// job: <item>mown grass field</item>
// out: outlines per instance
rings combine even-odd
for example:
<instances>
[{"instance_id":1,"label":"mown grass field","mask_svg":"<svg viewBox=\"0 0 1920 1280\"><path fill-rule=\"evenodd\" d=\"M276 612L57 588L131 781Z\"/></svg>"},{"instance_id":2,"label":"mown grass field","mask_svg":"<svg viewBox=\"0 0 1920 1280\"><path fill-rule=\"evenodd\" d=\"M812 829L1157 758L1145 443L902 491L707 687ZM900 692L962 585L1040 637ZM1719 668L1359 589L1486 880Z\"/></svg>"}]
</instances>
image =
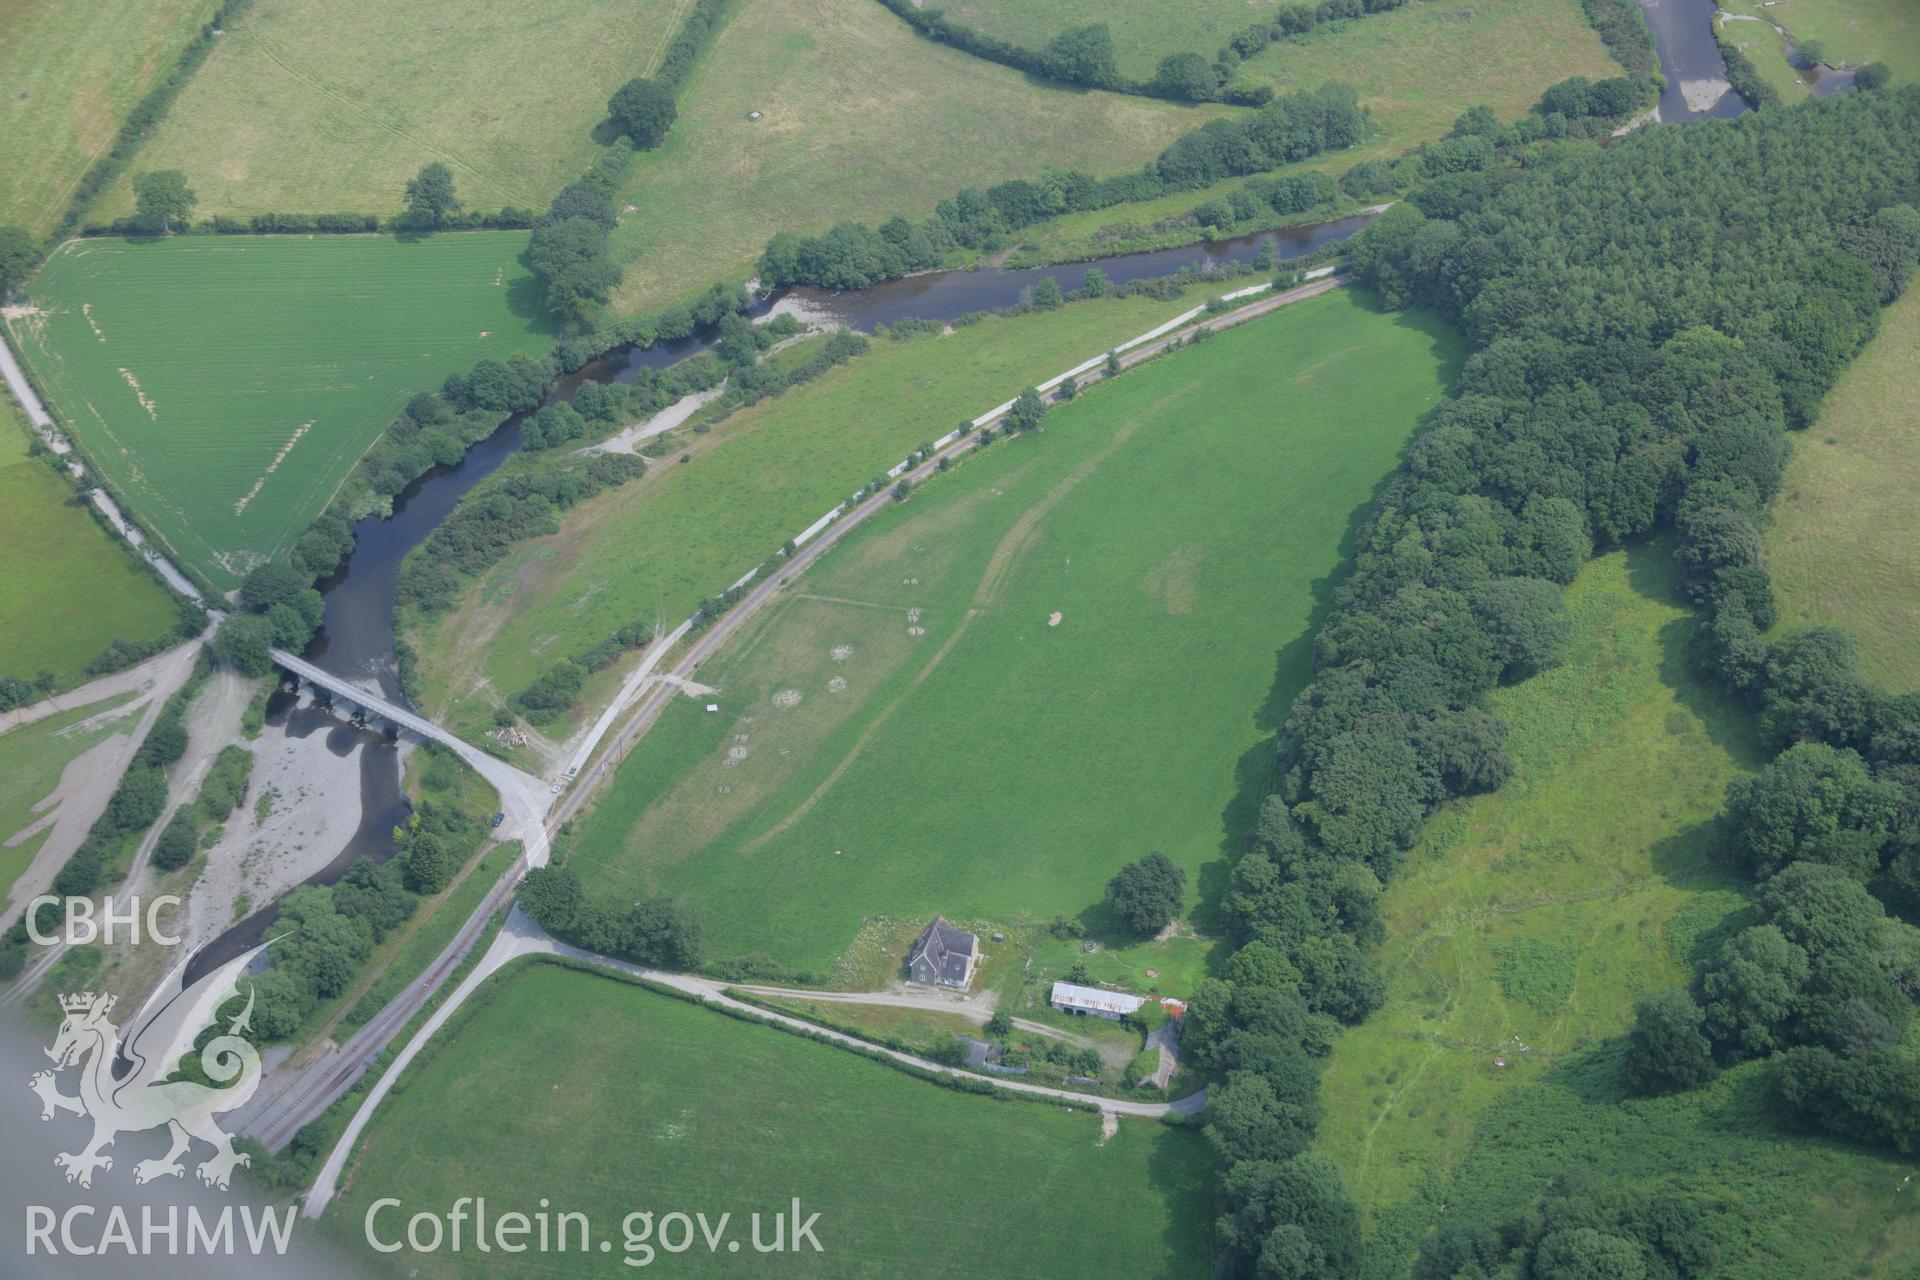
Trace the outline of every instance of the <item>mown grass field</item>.
<instances>
[{"instance_id":1,"label":"mown grass field","mask_svg":"<svg viewBox=\"0 0 1920 1280\"><path fill-rule=\"evenodd\" d=\"M740 1253L694 1251L655 1259L678 1274L728 1274L777 1269L808 1275L1207 1276L1211 1155L1199 1135L1130 1119L1102 1146L1097 1116L1035 1104L999 1102L949 1091L838 1049L739 1021L597 975L534 964L501 978L471 1019L437 1045L382 1108L325 1223L329 1232L385 1275L633 1275L623 1261L621 1219L632 1211L729 1213ZM432 1205L437 1213L463 1195L485 1196L491 1212L534 1211L541 1202L589 1214L595 1239L611 1239L611 1253L373 1255L365 1246L361 1220L375 1198L400 1196L409 1212ZM798 1196L824 1250L766 1259L751 1251L750 1214L784 1211Z\"/></svg>"},{"instance_id":2,"label":"mown grass field","mask_svg":"<svg viewBox=\"0 0 1920 1280\"><path fill-rule=\"evenodd\" d=\"M460 606L429 626L411 625L407 632L420 662L421 702L439 721L469 735L490 728L492 709L564 656L589 649L630 621L659 619L673 626L859 487L919 445L1007 399L1023 385L1044 379L1187 310L1207 295L1197 288L1178 300L1106 299L1012 319L991 318L943 337L877 341L871 351L804 386L736 413L702 435L679 429L675 447L646 477L569 511L558 534L518 544L513 554L467 591ZM587 689L586 703L611 694L618 673L609 673Z\"/></svg>"},{"instance_id":3,"label":"mown grass field","mask_svg":"<svg viewBox=\"0 0 1920 1280\"><path fill-rule=\"evenodd\" d=\"M1655 543L1591 562L1567 593L1575 628L1565 664L1492 696L1493 709L1511 725L1507 748L1519 771L1501 791L1438 814L1381 901L1386 937L1377 957L1390 994L1383 1008L1341 1037L1323 1081L1320 1146L1340 1161L1357 1196L1376 1218L1458 1164L1473 1144L1483 1113L1516 1086L1545 1078L1588 1040L1625 1031L1638 996L1688 977L1685 935L1745 900L1710 861L1726 781L1759 762L1742 711L1692 683L1685 664L1692 619L1675 594L1670 548Z\"/></svg>"},{"instance_id":4,"label":"mown grass field","mask_svg":"<svg viewBox=\"0 0 1920 1280\"><path fill-rule=\"evenodd\" d=\"M553 338L534 298L535 280L518 264L525 233L484 231L410 241L389 237L177 237L157 242L75 241L51 259L35 284L32 310L8 315L10 334L60 419L107 481L170 551L224 588L234 586L251 565L283 549L325 505L352 465L414 392L431 389L480 358L546 350Z\"/></svg>"},{"instance_id":5,"label":"mown grass field","mask_svg":"<svg viewBox=\"0 0 1920 1280\"><path fill-rule=\"evenodd\" d=\"M1049 415L1043 434L995 445L837 549L698 677L721 693L675 704L629 757L572 848L574 863L596 893L671 892L703 913L713 956L759 952L822 973L870 917L1041 920L1088 911L1119 864L1158 849L1190 873L1192 899L1210 899L1267 775L1267 733L1308 670L1311 625L1344 558L1348 528L1422 414L1441 396L1459 354L1454 336L1428 317L1377 313L1359 293L1343 291L1286 309L1100 386Z\"/></svg>"},{"instance_id":6,"label":"mown grass field","mask_svg":"<svg viewBox=\"0 0 1920 1280\"><path fill-rule=\"evenodd\" d=\"M469 208L543 208L557 190L585 170L599 148L591 135L616 87L653 67L686 7L675 0L555 0L532 6L501 0L445 0L430 6L392 5L373 0L260 0L228 30L140 155L134 171L180 168L199 197L198 215L346 211L391 214L400 211L405 183L425 164L441 161L453 170L458 191ZM100 202L99 215L114 218L134 211L130 173Z\"/></svg>"},{"instance_id":7,"label":"mown grass field","mask_svg":"<svg viewBox=\"0 0 1920 1280\"><path fill-rule=\"evenodd\" d=\"M86 168L107 150L128 112L174 64L181 50L216 9L216 0L107 0L81 5L44 0L0 0L0 173L0 225L21 225L37 236L51 231Z\"/></svg>"},{"instance_id":8,"label":"mown grass field","mask_svg":"<svg viewBox=\"0 0 1920 1280\"><path fill-rule=\"evenodd\" d=\"M1123 75L1150 80L1160 60L1171 53L1195 52L1210 60L1238 32L1256 21L1269 21L1276 6L1257 0L1191 0L1178 4L1155 3L1150 0L1055 0L1043 5L1007 0L957 0L942 7L949 18L988 35L1034 49L1043 49L1052 38L1070 29L1094 23L1107 23L1113 39L1116 64Z\"/></svg>"},{"instance_id":9,"label":"mown grass field","mask_svg":"<svg viewBox=\"0 0 1920 1280\"><path fill-rule=\"evenodd\" d=\"M1920 689L1920 521L1911 496L1920 481L1920 427L1912 407L1920 384L1920 289L1911 289L1881 317L1881 330L1863 352L1847 366L1825 400L1818 421L1793 437L1793 451L1779 498L1774 502L1766 552L1784 628L1820 624L1839 626L1858 642L1867 672L1889 689L1902 692Z\"/></svg>"},{"instance_id":10,"label":"mown grass field","mask_svg":"<svg viewBox=\"0 0 1920 1280\"><path fill-rule=\"evenodd\" d=\"M1546 87L1575 74L1597 78L1619 74L1619 69L1573 0L1433 0L1358 19L1326 24L1300 39L1278 42L1245 63L1242 74L1282 91L1312 88L1333 79L1353 86L1380 126L1380 134L1342 157L1341 170L1362 159L1387 159L1425 140L1443 137L1462 110L1477 104L1489 105L1503 121L1530 110Z\"/></svg>"},{"instance_id":11,"label":"mown grass field","mask_svg":"<svg viewBox=\"0 0 1920 1280\"><path fill-rule=\"evenodd\" d=\"M85 666L114 639L140 643L169 631L178 616L165 588L134 561L133 553L103 530L70 487L40 459L28 457L30 432L12 400L0 397L0 676L31 678L50 668L61 688L80 682Z\"/></svg>"},{"instance_id":12,"label":"mown grass field","mask_svg":"<svg viewBox=\"0 0 1920 1280\"><path fill-rule=\"evenodd\" d=\"M728 276L744 278L775 231L821 232L844 218L879 224L895 212L922 218L959 188L1039 176L1046 165L1072 166L1100 175L1133 169L1159 153L1173 138L1224 112L1112 94L1067 91L923 39L872 0L750 0L735 7L678 96L679 120L660 149L639 156L619 201L630 206L614 236L614 252L627 266L616 310L644 310Z\"/></svg>"},{"instance_id":13,"label":"mown grass field","mask_svg":"<svg viewBox=\"0 0 1920 1280\"><path fill-rule=\"evenodd\" d=\"M10 886L27 867L47 837L46 829L27 834L43 815L35 807L54 793L64 770L78 756L112 734L132 731L138 713L111 714L129 700L130 694L72 708L31 724L0 734L0 904L6 901Z\"/></svg>"}]
</instances>

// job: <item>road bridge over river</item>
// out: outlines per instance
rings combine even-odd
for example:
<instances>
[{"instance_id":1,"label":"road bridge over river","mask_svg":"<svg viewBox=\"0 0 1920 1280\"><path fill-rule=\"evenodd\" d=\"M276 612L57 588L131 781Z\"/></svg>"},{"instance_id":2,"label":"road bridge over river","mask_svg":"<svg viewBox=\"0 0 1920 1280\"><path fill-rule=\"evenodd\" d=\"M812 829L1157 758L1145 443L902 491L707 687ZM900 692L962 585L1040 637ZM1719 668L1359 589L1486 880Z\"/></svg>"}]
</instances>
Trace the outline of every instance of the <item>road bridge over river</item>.
<instances>
[{"instance_id":1,"label":"road bridge over river","mask_svg":"<svg viewBox=\"0 0 1920 1280\"><path fill-rule=\"evenodd\" d=\"M503 839L517 834L522 841L528 866L538 867L546 864L550 848L544 819L558 789L477 748L419 714L389 702L351 682L285 650L273 649L270 656L280 668L302 681L329 692L336 706L343 705L384 721L413 738L435 742L452 751L490 783L500 793L502 810L517 830L500 832Z\"/></svg>"}]
</instances>

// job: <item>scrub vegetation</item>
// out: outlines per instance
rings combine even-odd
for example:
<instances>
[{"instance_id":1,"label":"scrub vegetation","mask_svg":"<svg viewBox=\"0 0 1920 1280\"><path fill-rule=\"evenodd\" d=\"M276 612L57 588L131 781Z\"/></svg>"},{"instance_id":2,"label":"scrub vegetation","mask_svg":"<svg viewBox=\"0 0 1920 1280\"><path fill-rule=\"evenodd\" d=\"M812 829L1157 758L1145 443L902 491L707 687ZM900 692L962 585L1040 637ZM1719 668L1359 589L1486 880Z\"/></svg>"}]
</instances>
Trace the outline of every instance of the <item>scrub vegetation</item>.
<instances>
[{"instance_id":1,"label":"scrub vegetation","mask_svg":"<svg viewBox=\"0 0 1920 1280\"><path fill-rule=\"evenodd\" d=\"M1739 906L1738 879L1716 863L1716 816L1726 783L1759 760L1759 746L1737 704L1701 684L1686 666L1695 626L1679 595L1669 545L1659 541L1591 561L1566 593L1572 626L1565 663L1493 695L1490 707L1507 721L1515 775L1497 794L1461 802L1430 818L1403 871L1379 901L1385 936L1377 957L1387 994L1379 1012L1341 1037L1322 1082L1327 1114L1318 1145L1341 1162L1363 1207L1377 1219L1451 1173L1473 1145L1483 1112L1516 1086L1546 1078L1585 1042L1626 1031L1637 997L1685 978L1688 951L1702 924Z\"/></svg>"}]
</instances>

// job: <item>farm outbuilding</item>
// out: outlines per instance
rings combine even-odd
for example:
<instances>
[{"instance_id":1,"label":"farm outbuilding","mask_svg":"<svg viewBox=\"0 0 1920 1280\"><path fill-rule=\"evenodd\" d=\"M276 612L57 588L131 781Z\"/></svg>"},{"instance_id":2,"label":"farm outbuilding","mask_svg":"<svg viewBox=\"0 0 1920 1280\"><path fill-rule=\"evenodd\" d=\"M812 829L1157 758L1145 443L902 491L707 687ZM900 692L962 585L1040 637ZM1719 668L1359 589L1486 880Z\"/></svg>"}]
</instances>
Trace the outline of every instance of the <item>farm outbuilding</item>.
<instances>
[{"instance_id":1,"label":"farm outbuilding","mask_svg":"<svg viewBox=\"0 0 1920 1280\"><path fill-rule=\"evenodd\" d=\"M1054 1008L1067 1012L1118 1020L1136 1013L1146 1002L1145 998L1125 993L1103 990L1056 980L1051 989L1050 1002Z\"/></svg>"}]
</instances>

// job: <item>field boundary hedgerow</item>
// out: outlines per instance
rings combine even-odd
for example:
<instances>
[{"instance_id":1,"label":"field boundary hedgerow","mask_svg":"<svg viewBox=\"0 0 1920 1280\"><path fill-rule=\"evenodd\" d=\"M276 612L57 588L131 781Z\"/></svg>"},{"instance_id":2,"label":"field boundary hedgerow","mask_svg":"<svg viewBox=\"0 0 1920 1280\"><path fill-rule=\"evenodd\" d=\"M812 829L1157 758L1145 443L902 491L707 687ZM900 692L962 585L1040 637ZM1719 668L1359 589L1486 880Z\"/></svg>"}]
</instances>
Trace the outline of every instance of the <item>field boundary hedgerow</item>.
<instances>
[{"instance_id":1,"label":"field boundary hedgerow","mask_svg":"<svg viewBox=\"0 0 1920 1280\"><path fill-rule=\"evenodd\" d=\"M42 242L35 266L72 235L103 190L122 174L195 72L204 64L225 25L244 14L254 0L224 0L213 16L179 55L172 70L140 101L121 125L107 154L88 167L69 198L67 209Z\"/></svg>"}]
</instances>

